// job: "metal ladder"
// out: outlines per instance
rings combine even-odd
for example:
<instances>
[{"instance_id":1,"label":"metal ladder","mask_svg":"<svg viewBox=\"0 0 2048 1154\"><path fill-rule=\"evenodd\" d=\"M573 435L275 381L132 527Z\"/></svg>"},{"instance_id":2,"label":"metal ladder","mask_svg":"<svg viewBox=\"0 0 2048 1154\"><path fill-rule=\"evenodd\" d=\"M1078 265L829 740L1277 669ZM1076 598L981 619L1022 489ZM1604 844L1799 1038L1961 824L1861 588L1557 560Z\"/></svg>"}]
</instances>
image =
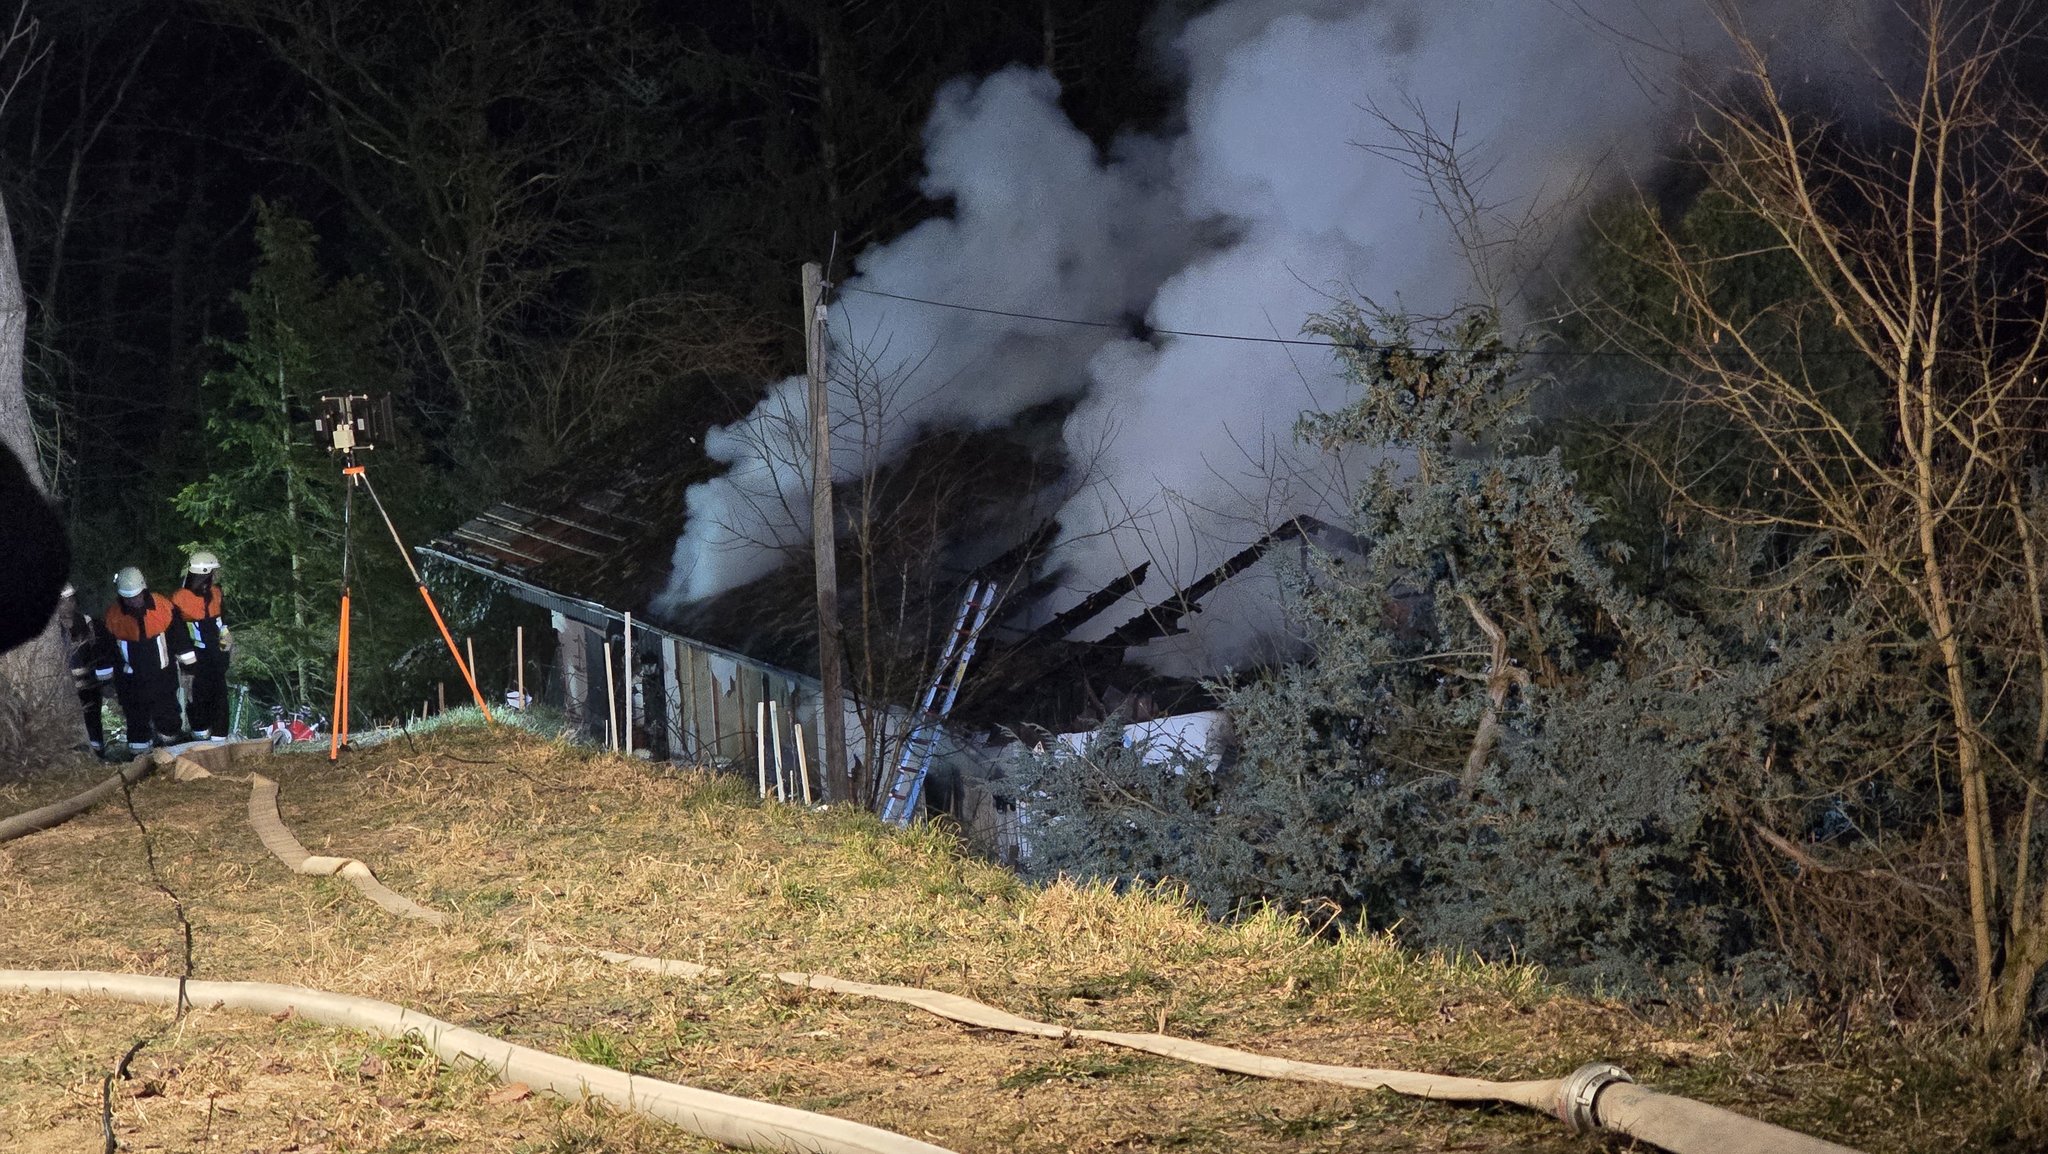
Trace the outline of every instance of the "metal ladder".
<instances>
[{"instance_id":1,"label":"metal ladder","mask_svg":"<svg viewBox=\"0 0 2048 1154\"><path fill-rule=\"evenodd\" d=\"M906 827L916 812L943 724L954 704L979 637L997 601L1000 586L994 581L976 581L970 583L920 704L913 729L906 737L889 791L882 801L882 820Z\"/></svg>"}]
</instances>

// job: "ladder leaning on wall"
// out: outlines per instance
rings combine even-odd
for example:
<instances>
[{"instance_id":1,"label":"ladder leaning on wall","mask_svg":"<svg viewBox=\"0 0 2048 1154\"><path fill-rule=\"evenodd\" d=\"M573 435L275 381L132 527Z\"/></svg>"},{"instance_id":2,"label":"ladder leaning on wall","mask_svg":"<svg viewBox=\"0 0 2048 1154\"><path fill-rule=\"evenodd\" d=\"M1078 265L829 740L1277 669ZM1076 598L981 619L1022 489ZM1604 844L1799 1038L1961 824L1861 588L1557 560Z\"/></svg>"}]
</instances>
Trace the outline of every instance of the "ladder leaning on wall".
<instances>
[{"instance_id":1,"label":"ladder leaning on wall","mask_svg":"<svg viewBox=\"0 0 2048 1154\"><path fill-rule=\"evenodd\" d=\"M912 731L905 740L888 793L883 798L881 819L905 827L915 815L942 730L942 724L954 704L979 637L999 596L998 582L974 580L969 586L921 701Z\"/></svg>"}]
</instances>

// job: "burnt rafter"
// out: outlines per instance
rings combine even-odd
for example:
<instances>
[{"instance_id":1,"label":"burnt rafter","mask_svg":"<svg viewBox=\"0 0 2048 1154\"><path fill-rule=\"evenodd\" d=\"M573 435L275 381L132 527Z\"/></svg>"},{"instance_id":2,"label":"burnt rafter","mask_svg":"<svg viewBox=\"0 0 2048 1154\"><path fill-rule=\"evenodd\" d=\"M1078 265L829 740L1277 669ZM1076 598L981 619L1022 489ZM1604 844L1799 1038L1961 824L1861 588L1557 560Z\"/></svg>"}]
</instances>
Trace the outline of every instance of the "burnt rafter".
<instances>
[{"instance_id":1,"label":"burnt rafter","mask_svg":"<svg viewBox=\"0 0 2048 1154\"><path fill-rule=\"evenodd\" d=\"M1028 641L1048 641L1057 640L1103 612L1144 582L1149 572L1149 559L1055 617L1029 635Z\"/></svg>"},{"instance_id":2,"label":"burnt rafter","mask_svg":"<svg viewBox=\"0 0 2048 1154\"><path fill-rule=\"evenodd\" d=\"M1337 547L1356 550L1360 544L1355 536L1308 515L1301 515L1290 519L1197 580L1163 601L1140 612L1097 642L1100 646L1128 648L1182 632L1180 622L1186 616L1200 611L1200 602L1218 587L1257 562L1274 546L1290 540L1314 535L1326 537Z\"/></svg>"},{"instance_id":3,"label":"burnt rafter","mask_svg":"<svg viewBox=\"0 0 2048 1154\"><path fill-rule=\"evenodd\" d=\"M1000 555L980 566L977 571L984 579L1005 580L1012 578L1046 553L1056 539L1061 527L1056 520L1046 519L1029 535Z\"/></svg>"}]
</instances>

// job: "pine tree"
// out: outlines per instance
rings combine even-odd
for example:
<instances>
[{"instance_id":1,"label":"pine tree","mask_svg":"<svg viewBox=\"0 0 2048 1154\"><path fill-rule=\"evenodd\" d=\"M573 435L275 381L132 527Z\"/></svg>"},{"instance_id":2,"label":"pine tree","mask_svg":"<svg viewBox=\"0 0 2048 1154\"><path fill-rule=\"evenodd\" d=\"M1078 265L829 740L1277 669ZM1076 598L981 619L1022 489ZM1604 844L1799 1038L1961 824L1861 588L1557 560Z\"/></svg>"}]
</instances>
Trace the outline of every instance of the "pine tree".
<instances>
[{"instance_id":1,"label":"pine tree","mask_svg":"<svg viewBox=\"0 0 2048 1154\"><path fill-rule=\"evenodd\" d=\"M238 675L262 685L279 700L314 702L325 688L333 652L341 544L342 492L338 464L314 438L311 421L322 395L363 391L390 379L377 347L385 326L372 284L358 277L331 283L319 272L313 228L281 208L259 201L256 235L260 259L248 289L235 295L247 325L243 340L220 343L231 363L206 375L201 392L211 449L206 476L183 487L175 505L195 526L197 543L221 555L237 646Z\"/></svg>"}]
</instances>

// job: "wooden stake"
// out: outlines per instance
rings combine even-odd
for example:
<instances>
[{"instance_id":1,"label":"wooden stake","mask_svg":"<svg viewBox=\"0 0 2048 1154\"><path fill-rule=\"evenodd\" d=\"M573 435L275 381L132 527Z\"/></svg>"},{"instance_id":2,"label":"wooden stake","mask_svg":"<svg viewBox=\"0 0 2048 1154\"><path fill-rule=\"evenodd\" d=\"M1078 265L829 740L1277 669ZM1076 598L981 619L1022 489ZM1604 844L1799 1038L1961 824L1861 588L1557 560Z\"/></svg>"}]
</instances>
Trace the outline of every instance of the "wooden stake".
<instances>
[{"instance_id":1,"label":"wooden stake","mask_svg":"<svg viewBox=\"0 0 2048 1154\"><path fill-rule=\"evenodd\" d=\"M796 752L799 780L801 784L801 792L804 804L809 808L813 803L805 746L804 727L793 720L792 726Z\"/></svg>"},{"instance_id":2,"label":"wooden stake","mask_svg":"<svg viewBox=\"0 0 2048 1154\"><path fill-rule=\"evenodd\" d=\"M835 526L833 507L829 400L826 386L825 315L822 268L812 261L801 268L812 449L812 521L822 703L820 711L824 794L829 801L835 789L846 788L847 757L844 713L844 692L841 680L841 643L838 602Z\"/></svg>"},{"instance_id":3,"label":"wooden stake","mask_svg":"<svg viewBox=\"0 0 2048 1154\"><path fill-rule=\"evenodd\" d=\"M515 649L517 702L523 711L526 707L526 701L523 676L524 672L523 625L515 626Z\"/></svg>"},{"instance_id":4,"label":"wooden stake","mask_svg":"<svg viewBox=\"0 0 2048 1154\"><path fill-rule=\"evenodd\" d=\"M445 696L445 682L437 682L437 714L444 714L446 709Z\"/></svg>"},{"instance_id":5,"label":"wooden stake","mask_svg":"<svg viewBox=\"0 0 2048 1154\"><path fill-rule=\"evenodd\" d=\"M768 796L766 742L766 702L758 702L757 707L757 724L756 733L758 795L764 802Z\"/></svg>"},{"instance_id":6,"label":"wooden stake","mask_svg":"<svg viewBox=\"0 0 2048 1154\"><path fill-rule=\"evenodd\" d=\"M782 734L779 714L779 703L771 699L768 703L769 725L773 749L777 799L786 804L790 799L790 793L783 757Z\"/></svg>"},{"instance_id":7,"label":"wooden stake","mask_svg":"<svg viewBox=\"0 0 2048 1154\"><path fill-rule=\"evenodd\" d=\"M603 643L607 694L607 750L617 751L617 712L616 681L612 652L608 637Z\"/></svg>"}]
</instances>

